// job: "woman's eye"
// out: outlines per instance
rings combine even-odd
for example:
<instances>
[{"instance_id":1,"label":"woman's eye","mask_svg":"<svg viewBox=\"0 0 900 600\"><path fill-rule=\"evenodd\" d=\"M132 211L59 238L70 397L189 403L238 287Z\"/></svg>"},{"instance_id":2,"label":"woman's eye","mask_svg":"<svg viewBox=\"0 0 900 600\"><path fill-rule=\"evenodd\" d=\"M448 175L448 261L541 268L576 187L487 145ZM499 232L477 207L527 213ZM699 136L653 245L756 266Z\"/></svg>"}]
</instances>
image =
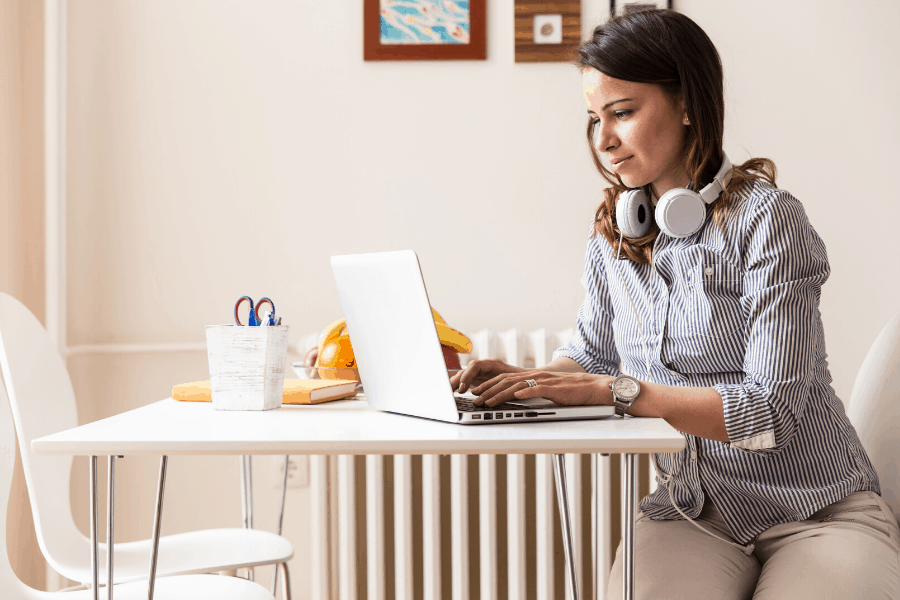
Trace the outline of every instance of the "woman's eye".
<instances>
[{"instance_id":1,"label":"woman's eye","mask_svg":"<svg viewBox=\"0 0 900 600\"><path fill-rule=\"evenodd\" d=\"M620 110L622 111L617 111L614 113L617 119L619 120L623 120L629 116L632 112L631 110Z\"/></svg>"}]
</instances>

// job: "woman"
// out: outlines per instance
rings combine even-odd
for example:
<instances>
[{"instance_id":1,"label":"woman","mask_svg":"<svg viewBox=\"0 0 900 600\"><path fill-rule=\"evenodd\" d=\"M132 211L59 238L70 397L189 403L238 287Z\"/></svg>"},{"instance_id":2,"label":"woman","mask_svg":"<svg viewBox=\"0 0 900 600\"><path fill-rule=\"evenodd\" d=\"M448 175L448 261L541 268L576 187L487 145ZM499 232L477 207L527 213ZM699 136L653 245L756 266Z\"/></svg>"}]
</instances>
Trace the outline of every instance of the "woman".
<instances>
[{"instance_id":1,"label":"woman","mask_svg":"<svg viewBox=\"0 0 900 600\"><path fill-rule=\"evenodd\" d=\"M684 452L655 456L659 488L642 500L635 529L637 598L754 599L900 598L900 529L880 494L877 476L830 383L819 305L821 286L830 274L825 249L798 200L775 186L775 167L768 159L752 159L732 169L723 152L724 111L722 67L713 43L692 20L676 12L656 10L624 15L598 27L578 51L589 118L587 137L595 165L609 184L590 230L582 282L586 290L572 343L556 351L551 364L529 371L494 360L473 361L450 382L479 396L477 403L492 406L511 399L545 397L561 404L615 403L610 384L620 375L619 364L639 381L640 391L628 406L626 388L618 403L631 415L663 418L686 436ZM665 219L673 197L690 196L690 189L704 195L692 233L666 221L664 231L649 218L650 231L640 231L642 217ZM621 597L621 545L611 575L608 598Z\"/></svg>"}]
</instances>

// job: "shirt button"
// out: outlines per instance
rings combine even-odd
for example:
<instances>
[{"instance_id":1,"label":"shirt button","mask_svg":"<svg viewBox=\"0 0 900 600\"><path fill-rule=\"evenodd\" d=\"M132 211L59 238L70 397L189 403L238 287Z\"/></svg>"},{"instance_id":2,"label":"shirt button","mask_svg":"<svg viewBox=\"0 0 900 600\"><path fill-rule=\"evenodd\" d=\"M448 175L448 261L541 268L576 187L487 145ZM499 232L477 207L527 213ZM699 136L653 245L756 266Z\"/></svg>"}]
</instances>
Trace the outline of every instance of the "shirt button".
<instances>
[{"instance_id":1,"label":"shirt button","mask_svg":"<svg viewBox=\"0 0 900 600\"><path fill-rule=\"evenodd\" d=\"M708 276L712 276L714 272L714 268L712 266L708 266L705 270L705 274Z\"/></svg>"}]
</instances>

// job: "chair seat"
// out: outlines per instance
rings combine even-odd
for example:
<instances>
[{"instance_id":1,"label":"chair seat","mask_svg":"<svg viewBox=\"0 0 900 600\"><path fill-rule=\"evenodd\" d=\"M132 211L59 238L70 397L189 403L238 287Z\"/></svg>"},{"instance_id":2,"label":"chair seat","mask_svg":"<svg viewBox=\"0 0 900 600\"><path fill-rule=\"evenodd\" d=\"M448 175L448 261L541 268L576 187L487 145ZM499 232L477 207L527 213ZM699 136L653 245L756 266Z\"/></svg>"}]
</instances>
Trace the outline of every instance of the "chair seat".
<instances>
[{"instance_id":1,"label":"chair seat","mask_svg":"<svg viewBox=\"0 0 900 600\"><path fill-rule=\"evenodd\" d=\"M154 586L154 600L194 600L206 598L212 600L274 600L274 596L258 584L240 578L212 575L186 575L159 579ZM146 581L115 585L114 596L117 600L147 600L148 585ZM80 590L78 591L47 595L48 600L57 596L69 600L93 600L92 590ZM106 589L100 589L100 598L106 598Z\"/></svg>"},{"instance_id":2,"label":"chair seat","mask_svg":"<svg viewBox=\"0 0 900 600\"><path fill-rule=\"evenodd\" d=\"M157 577L176 575L204 573L285 562L293 557L293 545L284 538L273 533L252 529L226 528L205 530L169 535L160 537L157 570ZM115 547L114 566L115 582L121 583L148 579L151 549L151 539L132 542L117 543ZM76 567L64 565L53 565L63 576L86 585L91 583L89 544L86 551L82 550ZM106 544L99 544L99 578L101 583L106 583Z\"/></svg>"}]
</instances>

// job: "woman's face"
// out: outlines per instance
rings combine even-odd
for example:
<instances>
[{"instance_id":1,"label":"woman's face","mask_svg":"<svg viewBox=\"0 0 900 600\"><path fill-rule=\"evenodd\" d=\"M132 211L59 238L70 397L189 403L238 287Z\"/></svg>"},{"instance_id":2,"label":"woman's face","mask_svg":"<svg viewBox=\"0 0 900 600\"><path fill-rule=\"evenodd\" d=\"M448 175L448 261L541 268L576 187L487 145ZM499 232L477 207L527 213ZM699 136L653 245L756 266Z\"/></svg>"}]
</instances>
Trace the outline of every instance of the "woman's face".
<instances>
[{"instance_id":1,"label":"woman's face","mask_svg":"<svg viewBox=\"0 0 900 600\"><path fill-rule=\"evenodd\" d=\"M618 175L627 187L634 188L650 184L657 198L674 187L684 187L690 180L684 165L684 146L686 135L685 112L658 85L632 82L612 78L592 68L583 69L583 87L590 117L595 120L594 139L598 153L612 172Z\"/></svg>"}]
</instances>

